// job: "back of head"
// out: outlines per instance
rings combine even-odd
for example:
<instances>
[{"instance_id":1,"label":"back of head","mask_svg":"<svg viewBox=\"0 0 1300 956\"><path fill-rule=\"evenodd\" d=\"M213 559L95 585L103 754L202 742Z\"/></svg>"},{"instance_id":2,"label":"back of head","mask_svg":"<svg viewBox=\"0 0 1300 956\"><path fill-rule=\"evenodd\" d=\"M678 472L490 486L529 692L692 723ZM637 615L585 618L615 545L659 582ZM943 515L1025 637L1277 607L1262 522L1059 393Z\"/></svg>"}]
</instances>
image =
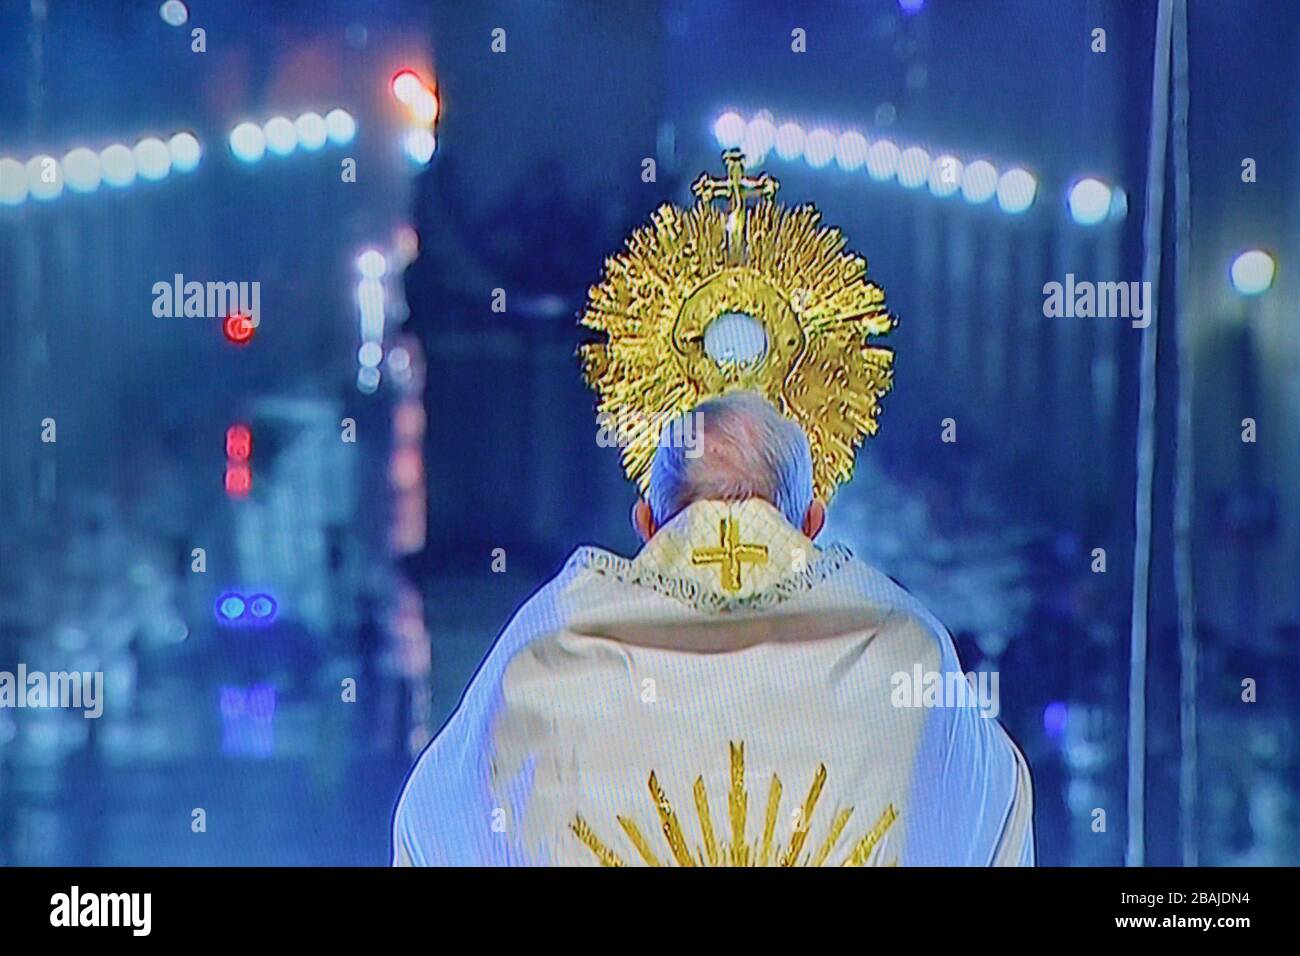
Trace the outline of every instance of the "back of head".
<instances>
[{"instance_id":1,"label":"back of head","mask_svg":"<svg viewBox=\"0 0 1300 956\"><path fill-rule=\"evenodd\" d=\"M738 391L707 400L685 415L692 418L693 430L680 419L666 426L653 461L647 498L655 521L660 527L691 502L702 500L742 500L759 497L774 505L792 525L799 526L812 501L813 492L811 455L808 440L801 429L755 392ZM699 440L690 447L678 438L693 433Z\"/></svg>"}]
</instances>

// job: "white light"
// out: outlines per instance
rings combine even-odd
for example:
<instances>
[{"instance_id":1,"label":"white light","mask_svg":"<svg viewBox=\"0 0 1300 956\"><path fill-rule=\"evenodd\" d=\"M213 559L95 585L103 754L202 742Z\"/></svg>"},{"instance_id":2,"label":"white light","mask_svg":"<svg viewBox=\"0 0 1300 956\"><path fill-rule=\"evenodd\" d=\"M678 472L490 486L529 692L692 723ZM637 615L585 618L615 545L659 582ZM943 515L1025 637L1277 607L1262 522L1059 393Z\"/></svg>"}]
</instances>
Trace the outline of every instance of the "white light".
<instances>
[{"instance_id":1,"label":"white light","mask_svg":"<svg viewBox=\"0 0 1300 956\"><path fill-rule=\"evenodd\" d=\"M853 171L859 169L866 161L868 146L867 140L861 133L854 131L848 131L838 137L835 150L835 159L840 168L846 171Z\"/></svg>"},{"instance_id":2,"label":"white light","mask_svg":"<svg viewBox=\"0 0 1300 956\"><path fill-rule=\"evenodd\" d=\"M357 382L358 388L363 392L369 394L377 390L380 382L380 373L378 368L364 366L358 369Z\"/></svg>"},{"instance_id":3,"label":"white light","mask_svg":"<svg viewBox=\"0 0 1300 956\"><path fill-rule=\"evenodd\" d=\"M374 279L382 278L387 270L387 263L383 254L376 249L368 249L357 257L357 269L365 278Z\"/></svg>"},{"instance_id":4,"label":"white light","mask_svg":"<svg viewBox=\"0 0 1300 956\"><path fill-rule=\"evenodd\" d=\"M243 122L236 126L230 133L229 142L233 155L242 162L251 163L261 160L265 154L266 148L265 136L261 128L257 124L250 122Z\"/></svg>"},{"instance_id":5,"label":"white light","mask_svg":"<svg viewBox=\"0 0 1300 956\"><path fill-rule=\"evenodd\" d=\"M805 142L805 135L803 129L797 123L788 122L781 125L776 132L775 145L778 156L784 160L795 160L802 154Z\"/></svg>"},{"instance_id":6,"label":"white light","mask_svg":"<svg viewBox=\"0 0 1300 956\"><path fill-rule=\"evenodd\" d=\"M381 346L377 342L369 341L361 345L358 351L358 360L361 366L371 368L377 368L383 359L383 351Z\"/></svg>"},{"instance_id":7,"label":"white light","mask_svg":"<svg viewBox=\"0 0 1300 956\"><path fill-rule=\"evenodd\" d=\"M144 180L157 181L164 179L170 173L171 161L170 151L160 139L150 137L143 139L134 147L133 152L138 175Z\"/></svg>"},{"instance_id":8,"label":"white light","mask_svg":"<svg viewBox=\"0 0 1300 956\"><path fill-rule=\"evenodd\" d=\"M866 163L869 175L876 181L886 181L893 178L897 170L900 156L900 151L896 145L888 140L878 140L871 145L868 151Z\"/></svg>"},{"instance_id":9,"label":"white light","mask_svg":"<svg viewBox=\"0 0 1300 956\"><path fill-rule=\"evenodd\" d=\"M72 191L80 193L89 193L98 189L102 178L99 155L86 147L78 147L68 152L63 159L62 164L68 187Z\"/></svg>"},{"instance_id":10,"label":"white light","mask_svg":"<svg viewBox=\"0 0 1300 956\"><path fill-rule=\"evenodd\" d=\"M759 115L749 123L744 134L740 147L745 156L746 164L751 167L761 162L774 145L776 136L776 128L770 119L765 115Z\"/></svg>"},{"instance_id":11,"label":"white light","mask_svg":"<svg viewBox=\"0 0 1300 956\"><path fill-rule=\"evenodd\" d=\"M1275 274L1275 261L1269 253L1260 249L1251 249L1241 253L1233 260L1230 270L1230 277L1234 289L1243 296L1257 296L1268 290L1273 283Z\"/></svg>"},{"instance_id":12,"label":"white light","mask_svg":"<svg viewBox=\"0 0 1300 956\"><path fill-rule=\"evenodd\" d=\"M745 136L763 153L770 151L775 141L776 129L769 114L764 113L757 115L749 124Z\"/></svg>"},{"instance_id":13,"label":"white light","mask_svg":"<svg viewBox=\"0 0 1300 956\"><path fill-rule=\"evenodd\" d=\"M804 158L807 163L814 168L821 168L827 165L834 157L836 144L836 136L825 129L817 129L807 136L804 146Z\"/></svg>"},{"instance_id":14,"label":"white light","mask_svg":"<svg viewBox=\"0 0 1300 956\"><path fill-rule=\"evenodd\" d=\"M356 131L356 124L354 118L344 109L333 109L325 117L329 141L337 145L346 145L354 138Z\"/></svg>"},{"instance_id":15,"label":"white light","mask_svg":"<svg viewBox=\"0 0 1300 956\"><path fill-rule=\"evenodd\" d=\"M390 351L388 358L388 363L390 371L397 372L403 372L409 369L411 362L409 350L399 346Z\"/></svg>"},{"instance_id":16,"label":"white light","mask_svg":"<svg viewBox=\"0 0 1300 956\"><path fill-rule=\"evenodd\" d=\"M931 162L929 154L923 149L919 147L910 147L902 152L899 158L897 177L900 184L907 188L912 189L918 188L927 183L930 173Z\"/></svg>"},{"instance_id":17,"label":"white light","mask_svg":"<svg viewBox=\"0 0 1300 956\"><path fill-rule=\"evenodd\" d=\"M418 123L431 124L436 120L438 113L438 100L434 93L427 88L421 85L407 105L411 115Z\"/></svg>"},{"instance_id":18,"label":"white light","mask_svg":"<svg viewBox=\"0 0 1300 956\"><path fill-rule=\"evenodd\" d=\"M1031 206L1036 195L1037 181L1031 173L1022 168L1014 168L1003 173L999 179L996 193L999 206L1004 212L1015 214L1023 212Z\"/></svg>"},{"instance_id":19,"label":"white light","mask_svg":"<svg viewBox=\"0 0 1300 956\"><path fill-rule=\"evenodd\" d=\"M385 319L385 297L383 285L378 279L362 278L357 285L357 295L360 312L360 330L362 339L366 341L377 341L382 339Z\"/></svg>"},{"instance_id":20,"label":"white light","mask_svg":"<svg viewBox=\"0 0 1300 956\"><path fill-rule=\"evenodd\" d=\"M31 197L35 199L47 200L55 198L62 193L64 185L64 175L56 159L46 155L32 157L26 164L27 189Z\"/></svg>"},{"instance_id":21,"label":"white light","mask_svg":"<svg viewBox=\"0 0 1300 956\"><path fill-rule=\"evenodd\" d=\"M740 115L733 111L724 112L715 122L713 129L714 135L719 145L725 148L732 148L739 147L746 131L746 123Z\"/></svg>"},{"instance_id":22,"label":"white light","mask_svg":"<svg viewBox=\"0 0 1300 956\"><path fill-rule=\"evenodd\" d=\"M398 74L392 83L394 96L403 104L410 104L420 90L424 88L423 84L414 72L407 70Z\"/></svg>"},{"instance_id":23,"label":"white light","mask_svg":"<svg viewBox=\"0 0 1300 956\"><path fill-rule=\"evenodd\" d=\"M299 143L308 151L316 151L324 146L328 137L328 131L325 120L318 114L314 112L307 112L298 117L295 123L295 129Z\"/></svg>"},{"instance_id":24,"label":"white light","mask_svg":"<svg viewBox=\"0 0 1300 956\"><path fill-rule=\"evenodd\" d=\"M436 148L436 141L434 136L428 129L415 128L407 131L403 138L403 150L408 157L417 164L423 165L430 160Z\"/></svg>"},{"instance_id":25,"label":"white light","mask_svg":"<svg viewBox=\"0 0 1300 956\"><path fill-rule=\"evenodd\" d=\"M297 133L292 121L282 116L276 116L266 122L263 128L267 149L276 156L289 156L297 148Z\"/></svg>"},{"instance_id":26,"label":"white light","mask_svg":"<svg viewBox=\"0 0 1300 956\"><path fill-rule=\"evenodd\" d=\"M966 166L962 174L961 188L963 199L972 204L981 204L992 199L997 190L998 176L996 168L990 163L984 160L978 160Z\"/></svg>"},{"instance_id":27,"label":"white light","mask_svg":"<svg viewBox=\"0 0 1300 956\"><path fill-rule=\"evenodd\" d=\"M1109 212L1112 197L1110 187L1096 178L1084 178L1075 183L1070 189L1068 197L1068 207L1073 220L1082 225L1094 225L1105 220Z\"/></svg>"},{"instance_id":28,"label":"white light","mask_svg":"<svg viewBox=\"0 0 1300 956\"><path fill-rule=\"evenodd\" d=\"M22 164L11 158L0 158L0 204L11 206L18 205L26 199L28 192L26 176L26 171Z\"/></svg>"},{"instance_id":29,"label":"white light","mask_svg":"<svg viewBox=\"0 0 1300 956\"><path fill-rule=\"evenodd\" d=\"M136 165L135 158L131 150L122 144L113 144L100 152L100 159L103 182L111 186L122 188L132 184L136 176Z\"/></svg>"},{"instance_id":30,"label":"white light","mask_svg":"<svg viewBox=\"0 0 1300 956\"><path fill-rule=\"evenodd\" d=\"M170 154L172 168L178 172L189 172L196 168L201 156L201 148L198 140L192 133L182 131L172 136L168 142L168 149Z\"/></svg>"},{"instance_id":31,"label":"white light","mask_svg":"<svg viewBox=\"0 0 1300 956\"><path fill-rule=\"evenodd\" d=\"M164 22L173 27L179 27L188 21L188 11L186 5L180 0L167 0L161 6L159 10L160 15Z\"/></svg>"},{"instance_id":32,"label":"white light","mask_svg":"<svg viewBox=\"0 0 1300 956\"><path fill-rule=\"evenodd\" d=\"M930 194L940 197L947 197L953 195L960 189L963 171L963 164L956 157L949 155L941 155L932 161L928 183Z\"/></svg>"},{"instance_id":33,"label":"white light","mask_svg":"<svg viewBox=\"0 0 1300 956\"><path fill-rule=\"evenodd\" d=\"M382 283L374 278L366 277L358 282L357 290L358 304L363 314L382 314L384 305L384 289Z\"/></svg>"}]
</instances>

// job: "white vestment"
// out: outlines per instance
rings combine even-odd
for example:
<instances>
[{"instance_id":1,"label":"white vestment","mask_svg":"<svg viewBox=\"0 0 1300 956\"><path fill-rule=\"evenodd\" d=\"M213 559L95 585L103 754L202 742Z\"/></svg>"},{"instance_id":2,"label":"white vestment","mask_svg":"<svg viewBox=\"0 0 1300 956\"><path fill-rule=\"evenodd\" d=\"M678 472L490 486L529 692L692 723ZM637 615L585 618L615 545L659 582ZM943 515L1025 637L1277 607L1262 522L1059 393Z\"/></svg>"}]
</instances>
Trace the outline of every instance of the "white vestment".
<instances>
[{"instance_id":1,"label":"white vestment","mask_svg":"<svg viewBox=\"0 0 1300 956\"><path fill-rule=\"evenodd\" d=\"M900 699L901 676L961 674L951 637L914 597L839 546L819 550L764 500L696 502L676 516L631 560L594 548L582 548L515 615L479 669L453 716L422 754L409 776L395 814L393 860L397 865L841 865L1033 865L1032 798L1027 764L997 721L967 701Z\"/></svg>"}]
</instances>

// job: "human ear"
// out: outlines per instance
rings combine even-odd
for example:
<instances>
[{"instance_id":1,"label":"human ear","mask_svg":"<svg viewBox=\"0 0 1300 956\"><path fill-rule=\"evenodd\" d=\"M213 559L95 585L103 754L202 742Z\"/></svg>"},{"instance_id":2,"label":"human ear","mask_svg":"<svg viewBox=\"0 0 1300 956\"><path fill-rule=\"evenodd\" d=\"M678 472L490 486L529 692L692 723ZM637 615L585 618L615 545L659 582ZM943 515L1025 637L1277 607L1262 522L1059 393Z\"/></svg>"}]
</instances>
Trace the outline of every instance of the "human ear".
<instances>
[{"instance_id":1,"label":"human ear","mask_svg":"<svg viewBox=\"0 0 1300 956\"><path fill-rule=\"evenodd\" d=\"M815 539L824 527L826 510L823 502L817 499L813 499L809 506L804 518L802 529L805 536L810 539Z\"/></svg>"},{"instance_id":2,"label":"human ear","mask_svg":"<svg viewBox=\"0 0 1300 956\"><path fill-rule=\"evenodd\" d=\"M654 522L652 511L648 503L643 499L638 499L632 511L632 522L635 529L643 541L648 541L655 533L657 529Z\"/></svg>"}]
</instances>

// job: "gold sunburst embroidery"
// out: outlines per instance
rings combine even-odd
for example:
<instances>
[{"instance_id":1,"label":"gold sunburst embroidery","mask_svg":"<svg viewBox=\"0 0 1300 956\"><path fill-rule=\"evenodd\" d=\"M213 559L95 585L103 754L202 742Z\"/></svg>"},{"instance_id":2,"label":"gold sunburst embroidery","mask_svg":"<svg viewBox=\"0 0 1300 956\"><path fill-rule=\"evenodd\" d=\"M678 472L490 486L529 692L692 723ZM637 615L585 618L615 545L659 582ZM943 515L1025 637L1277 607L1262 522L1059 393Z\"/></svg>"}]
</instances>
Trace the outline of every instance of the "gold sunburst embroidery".
<instances>
[{"instance_id":1,"label":"gold sunburst embroidery","mask_svg":"<svg viewBox=\"0 0 1300 956\"><path fill-rule=\"evenodd\" d=\"M745 784L744 743L730 743L730 785L728 795L728 839L719 842L703 776L697 777L692 791L703 845L691 852L683 828L654 771L649 774L648 786L671 863L681 867L822 866L838 847L855 809L847 806L836 813L815 851L805 852L813 817L828 775L824 764L819 765L796 819L796 825L785 848L773 845L783 789L779 776L774 774L769 785L762 833L751 842L747 836L749 797ZM899 814L890 802L871 828L855 842L838 865L845 866L876 865L875 851ZM570 825L571 832L590 850L603 867L626 867L626 860L602 840L579 813ZM616 820L643 863L656 868L665 865L633 819L619 815ZM896 859L886 865L897 866Z\"/></svg>"},{"instance_id":2,"label":"gold sunburst embroidery","mask_svg":"<svg viewBox=\"0 0 1300 956\"><path fill-rule=\"evenodd\" d=\"M694 408L703 399L738 389L756 390L806 431L812 451L815 493L824 501L852 474L857 447L877 432L882 400L892 385L893 352L868 341L893 329L897 320L886 311L884 290L866 278L867 260L847 250L843 233L821 223L821 214L811 205L788 207L773 201L778 185L770 176L746 177L740 150L723 154L729 177L719 181L702 175L693 188L699 201L687 210L665 203L627 239L626 249L607 260L601 284L592 287L581 323L606 338L581 348L584 378L599 393L598 415L616 421L660 422ZM704 331L715 318L730 311L749 315L763 326L767 344L763 355L746 362L717 362L705 352ZM659 433L643 427L621 448L625 472L645 492ZM730 200L726 210L713 205L716 199Z\"/></svg>"}]
</instances>

